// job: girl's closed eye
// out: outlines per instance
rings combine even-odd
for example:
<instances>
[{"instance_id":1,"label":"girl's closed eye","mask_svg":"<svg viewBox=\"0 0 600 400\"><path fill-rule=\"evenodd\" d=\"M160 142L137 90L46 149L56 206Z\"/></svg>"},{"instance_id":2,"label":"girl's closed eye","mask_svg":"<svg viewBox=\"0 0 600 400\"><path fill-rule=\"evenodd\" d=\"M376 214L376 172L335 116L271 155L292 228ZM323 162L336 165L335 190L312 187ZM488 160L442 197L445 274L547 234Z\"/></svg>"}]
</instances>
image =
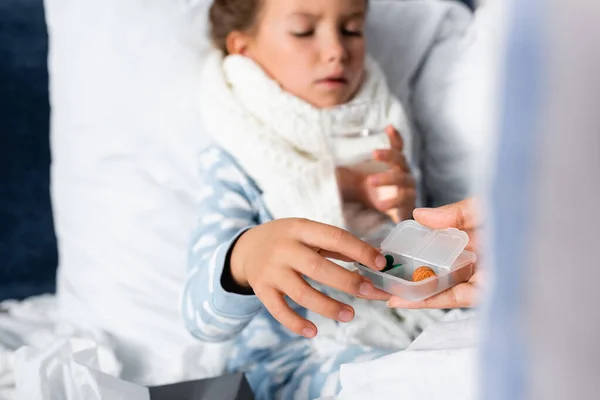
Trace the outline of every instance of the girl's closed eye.
<instances>
[{"instance_id":1,"label":"girl's closed eye","mask_svg":"<svg viewBox=\"0 0 600 400\"><path fill-rule=\"evenodd\" d=\"M301 38L305 37L309 37L314 35L318 26L318 22L316 21L316 17L306 14L301 13L295 15L291 18L291 22L289 28L290 32L293 36Z\"/></svg>"},{"instance_id":2,"label":"girl's closed eye","mask_svg":"<svg viewBox=\"0 0 600 400\"><path fill-rule=\"evenodd\" d=\"M362 37L363 35L363 27L356 23L349 23L351 24L346 24L340 28L340 32L343 36L347 36ZM313 36L315 32L315 28L311 28L307 29L300 29L292 31L292 35L296 37L303 38L309 37Z\"/></svg>"},{"instance_id":3,"label":"girl's closed eye","mask_svg":"<svg viewBox=\"0 0 600 400\"><path fill-rule=\"evenodd\" d=\"M364 16L361 15L361 17L354 18L346 23L341 27L341 31L342 35L347 36L355 36L359 37L363 36L364 28Z\"/></svg>"},{"instance_id":4,"label":"girl's closed eye","mask_svg":"<svg viewBox=\"0 0 600 400\"><path fill-rule=\"evenodd\" d=\"M344 28L341 29L341 33L343 36L362 37L363 35L363 31L361 30L352 30ZM310 37L314 35L314 30L311 29L311 30L299 32L292 32L292 35L299 38L305 38Z\"/></svg>"},{"instance_id":5,"label":"girl's closed eye","mask_svg":"<svg viewBox=\"0 0 600 400\"><path fill-rule=\"evenodd\" d=\"M312 36L314 33L314 29L309 29L311 30L306 30L294 32L292 32L292 35L299 38L304 38Z\"/></svg>"},{"instance_id":6,"label":"girl's closed eye","mask_svg":"<svg viewBox=\"0 0 600 400\"><path fill-rule=\"evenodd\" d=\"M349 36L362 37L363 35L363 31L361 30L352 30L344 28L343 30L342 28L342 34L345 36Z\"/></svg>"}]
</instances>

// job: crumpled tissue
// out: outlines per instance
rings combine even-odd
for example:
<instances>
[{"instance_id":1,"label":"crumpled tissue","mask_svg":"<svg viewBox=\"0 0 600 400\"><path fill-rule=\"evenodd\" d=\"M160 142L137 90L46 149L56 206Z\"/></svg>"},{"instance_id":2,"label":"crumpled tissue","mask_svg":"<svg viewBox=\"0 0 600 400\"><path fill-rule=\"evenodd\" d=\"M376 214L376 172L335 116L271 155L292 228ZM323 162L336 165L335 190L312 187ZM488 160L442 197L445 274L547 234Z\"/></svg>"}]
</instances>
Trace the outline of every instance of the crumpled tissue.
<instances>
[{"instance_id":1,"label":"crumpled tissue","mask_svg":"<svg viewBox=\"0 0 600 400\"><path fill-rule=\"evenodd\" d=\"M127 382L115 377L119 372L120 367L116 360L102 356L94 342L86 339L68 339L55 344L46 349L42 350L29 346L21 347L15 354L15 366L16 400L149 400L150 396L147 388Z\"/></svg>"}]
</instances>

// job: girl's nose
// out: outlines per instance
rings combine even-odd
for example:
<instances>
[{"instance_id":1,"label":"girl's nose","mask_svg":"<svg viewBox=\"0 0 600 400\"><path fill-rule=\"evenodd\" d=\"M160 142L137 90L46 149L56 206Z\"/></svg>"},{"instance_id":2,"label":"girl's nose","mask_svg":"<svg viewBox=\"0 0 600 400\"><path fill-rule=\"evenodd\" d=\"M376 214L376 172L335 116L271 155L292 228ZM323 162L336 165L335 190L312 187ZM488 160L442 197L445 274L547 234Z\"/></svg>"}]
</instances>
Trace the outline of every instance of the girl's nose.
<instances>
[{"instance_id":1,"label":"girl's nose","mask_svg":"<svg viewBox=\"0 0 600 400\"><path fill-rule=\"evenodd\" d=\"M324 55L325 60L329 63L337 63L346 61L348 54L346 47L342 39L339 34L335 34L330 37L327 41L323 49Z\"/></svg>"}]
</instances>

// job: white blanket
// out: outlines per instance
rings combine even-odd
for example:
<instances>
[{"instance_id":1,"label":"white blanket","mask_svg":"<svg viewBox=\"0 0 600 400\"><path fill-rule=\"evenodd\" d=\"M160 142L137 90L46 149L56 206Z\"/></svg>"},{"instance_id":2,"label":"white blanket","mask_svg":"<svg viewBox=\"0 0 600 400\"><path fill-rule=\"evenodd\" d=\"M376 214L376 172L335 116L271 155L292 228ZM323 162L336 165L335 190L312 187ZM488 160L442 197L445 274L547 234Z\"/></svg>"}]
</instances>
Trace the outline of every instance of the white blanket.
<instances>
[{"instance_id":1,"label":"white blanket","mask_svg":"<svg viewBox=\"0 0 600 400\"><path fill-rule=\"evenodd\" d=\"M342 391L339 400L363 399L368 396L374 399L395 399L403 397L413 399L433 399L437 398L466 400L474 398L475 386L474 357L477 329L477 319L470 317L463 319L464 313L449 313L445 321L432 324L419 336L407 350L371 362L346 365L341 368ZM121 363L115 358L113 344L109 337L101 332L80 330L59 321L56 312L56 300L54 296L33 297L23 302L6 301L0 304L0 400L15 400L14 351L25 345L43 350L70 338L81 338L90 339L98 345L100 370L117 377L121 370Z\"/></svg>"},{"instance_id":2,"label":"white blanket","mask_svg":"<svg viewBox=\"0 0 600 400\"><path fill-rule=\"evenodd\" d=\"M413 343L408 349L373 361L344 365L342 366L340 376L342 387L338 400L355 400L368 398L380 400L393 399L429 400L434 399L455 400L468 400L476 398L476 376L475 369L477 328L478 320L472 317L455 321L439 322L428 327Z\"/></svg>"},{"instance_id":3,"label":"white blanket","mask_svg":"<svg viewBox=\"0 0 600 400\"><path fill-rule=\"evenodd\" d=\"M472 318L455 321L446 321L464 314L457 312L448 315L445 322L440 322L430 325L413 343L409 349L372 362L347 365L342 367L341 374L342 387L341 400L366 398L366 393L373 394L376 399L396 398L402 394L409 394L410 399L431 399L442 393L446 394L445 399L471 399L473 391L473 351L475 339L476 323ZM120 375L121 365L115 356L113 343L107 335L97 331L82 331L60 321L56 313L56 300L54 296L33 297L23 302L7 301L0 304L0 400L15 400L14 352L23 345L44 350L70 338L86 338L97 344L101 371L116 376Z\"/></svg>"}]
</instances>

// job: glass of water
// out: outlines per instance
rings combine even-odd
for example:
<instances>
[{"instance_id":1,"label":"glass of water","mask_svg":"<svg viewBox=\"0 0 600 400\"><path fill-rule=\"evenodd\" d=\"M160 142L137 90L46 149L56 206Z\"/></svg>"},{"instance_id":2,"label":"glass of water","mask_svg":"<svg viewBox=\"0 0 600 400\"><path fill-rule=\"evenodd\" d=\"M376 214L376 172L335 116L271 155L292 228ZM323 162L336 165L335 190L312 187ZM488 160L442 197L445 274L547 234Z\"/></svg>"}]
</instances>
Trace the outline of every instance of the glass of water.
<instances>
[{"instance_id":1,"label":"glass of water","mask_svg":"<svg viewBox=\"0 0 600 400\"><path fill-rule=\"evenodd\" d=\"M385 126L381 126L383 121L385 121L385 103L378 101L365 101L361 102L354 102L327 109L326 113L330 130L330 136L344 138L357 138L376 135L385 133Z\"/></svg>"}]
</instances>

